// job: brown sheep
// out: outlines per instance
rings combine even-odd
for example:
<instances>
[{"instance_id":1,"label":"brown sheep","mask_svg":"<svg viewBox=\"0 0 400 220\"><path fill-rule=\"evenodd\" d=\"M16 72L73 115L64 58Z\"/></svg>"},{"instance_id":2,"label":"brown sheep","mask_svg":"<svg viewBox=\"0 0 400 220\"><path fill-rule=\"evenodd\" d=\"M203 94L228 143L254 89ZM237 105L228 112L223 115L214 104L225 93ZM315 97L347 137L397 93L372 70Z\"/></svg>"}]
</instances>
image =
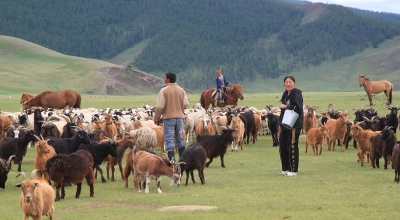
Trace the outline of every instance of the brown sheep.
<instances>
[{"instance_id":1,"label":"brown sheep","mask_svg":"<svg viewBox=\"0 0 400 220\"><path fill-rule=\"evenodd\" d=\"M376 132L369 130L365 130L362 128L357 124L351 126L351 129L350 134L353 136L356 141L358 146L357 151L358 159L362 165L360 166L364 166L364 155L370 155L372 152L372 148L371 137L378 135L379 135L380 132Z\"/></svg>"},{"instance_id":2,"label":"brown sheep","mask_svg":"<svg viewBox=\"0 0 400 220\"><path fill-rule=\"evenodd\" d=\"M329 152L332 148L333 152L335 149L335 144L336 139L339 139L339 144L342 152L344 152L343 144L347 129L346 126L346 122L349 114L346 112L340 114L338 119L334 119L330 118L325 125L327 129L326 133L328 148Z\"/></svg>"},{"instance_id":3,"label":"brown sheep","mask_svg":"<svg viewBox=\"0 0 400 220\"><path fill-rule=\"evenodd\" d=\"M24 172L21 172L21 176L23 177L23 181L20 183L15 185L15 187L19 187L23 190L20 196L20 206L23 212L23 219L28 219L30 216L34 219L41 219L43 215L48 216L50 220L53 220L54 208L54 191L52 187L48 184L47 180L41 179L33 179L36 172L36 170L33 170L31 175L31 179L26 179L26 176Z\"/></svg>"},{"instance_id":4,"label":"brown sheep","mask_svg":"<svg viewBox=\"0 0 400 220\"><path fill-rule=\"evenodd\" d=\"M322 153L324 138L327 128L324 126L320 126L322 127L316 127L309 129L307 133L306 134L306 147L305 152L306 154L308 149L309 143L312 147L313 151L315 155L318 155ZM318 152L318 145L320 145L320 149L318 154Z\"/></svg>"}]
</instances>

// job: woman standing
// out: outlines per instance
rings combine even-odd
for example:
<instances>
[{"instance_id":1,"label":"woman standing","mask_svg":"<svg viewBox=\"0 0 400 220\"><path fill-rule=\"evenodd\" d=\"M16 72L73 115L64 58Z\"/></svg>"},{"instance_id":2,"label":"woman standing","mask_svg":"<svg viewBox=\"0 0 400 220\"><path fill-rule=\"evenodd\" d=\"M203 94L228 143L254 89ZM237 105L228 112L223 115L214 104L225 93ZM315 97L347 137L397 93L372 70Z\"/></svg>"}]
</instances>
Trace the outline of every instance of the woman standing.
<instances>
[{"instance_id":1,"label":"woman standing","mask_svg":"<svg viewBox=\"0 0 400 220\"><path fill-rule=\"evenodd\" d=\"M295 87L295 78L292 76L286 76L284 79L284 84L285 90L282 95L280 107L281 111L280 118L280 123L282 123L284 113L286 109L293 110L300 115L294 124L293 129L290 129L280 125L280 130L279 149L281 162L282 166L282 171L278 174L282 174L288 176L293 176L297 175L298 171L299 157L299 150L298 146L300 133L303 126L303 102L302 91L296 88Z\"/></svg>"}]
</instances>

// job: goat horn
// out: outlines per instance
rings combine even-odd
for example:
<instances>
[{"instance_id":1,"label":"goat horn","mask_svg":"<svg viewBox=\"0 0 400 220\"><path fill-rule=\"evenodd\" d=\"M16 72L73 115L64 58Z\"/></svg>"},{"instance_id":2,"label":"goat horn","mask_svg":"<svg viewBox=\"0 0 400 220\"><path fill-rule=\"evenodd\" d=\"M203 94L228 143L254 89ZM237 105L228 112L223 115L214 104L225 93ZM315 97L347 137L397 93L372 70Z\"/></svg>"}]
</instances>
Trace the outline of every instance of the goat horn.
<instances>
[{"instance_id":1,"label":"goat horn","mask_svg":"<svg viewBox=\"0 0 400 220\"><path fill-rule=\"evenodd\" d=\"M61 117L69 123L70 122L71 122L70 118L67 116L63 114L58 115Z\"/></svg>"},{"instance_id":2,"label":"goat horn","mask_svg":"<svg viewBox=\"0 0 400 220\"><path fill-rule=\"evenodd\" d=\"M31 173L30 179L33 180L37 171L40 171L38 169L34 169Z\"/></svg>"},{"instance_id":3,"label":"goat horn","mask_svg":"<svg viewBox=\"0 0 400 220\"><path fill-rule=\"evenodd\" d=\"M26 180L26 176L25 172L21 172L15 177L17 177L21 176L23 180Z\"/></svg>"},{"instance_id":4,"label":"goat horn","mask_svg":"<svg viewBox=\"0 0 400 220\"><path fill-rule=\"evenodd\" d=\"M7 163L2 159L0 159L0 163L1 167L5 168L6 170L7 168Z\"/></svg>"},{"instance_id":5,"label":"goat horn","mask_svg":"<svg viewBox=\"0 0 400 220\"><path fill-rule=\"evenodd\" d=\"M37 135L33 134L33 135L39 142L41 140Z\"/></svg>"}]
</instances>

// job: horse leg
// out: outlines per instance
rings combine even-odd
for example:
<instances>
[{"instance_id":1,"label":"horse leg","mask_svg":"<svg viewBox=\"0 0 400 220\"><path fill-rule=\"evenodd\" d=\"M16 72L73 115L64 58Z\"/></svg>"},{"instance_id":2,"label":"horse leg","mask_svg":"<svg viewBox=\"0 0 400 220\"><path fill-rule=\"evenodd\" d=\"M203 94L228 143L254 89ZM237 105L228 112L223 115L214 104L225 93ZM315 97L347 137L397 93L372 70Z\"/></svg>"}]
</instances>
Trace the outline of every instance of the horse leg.
<instances>
[{"instance_id":1,"label":"horse leg","mask_svg":"<svg viewBox=\"0 0 400 220\"><path fill-rule=\"evenodd\" d=\"M369 99L370 105L371 106L373 106L372 99L372 93L367 93Z\"/></svg>"}]
</instances>

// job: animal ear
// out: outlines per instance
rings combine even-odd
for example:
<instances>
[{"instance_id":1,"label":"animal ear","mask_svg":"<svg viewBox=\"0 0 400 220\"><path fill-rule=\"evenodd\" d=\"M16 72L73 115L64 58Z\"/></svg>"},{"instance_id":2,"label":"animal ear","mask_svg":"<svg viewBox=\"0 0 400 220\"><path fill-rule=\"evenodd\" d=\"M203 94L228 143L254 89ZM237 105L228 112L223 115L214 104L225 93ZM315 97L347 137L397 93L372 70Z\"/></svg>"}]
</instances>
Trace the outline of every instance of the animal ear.
<instances>
[{"instance_id":1,"label":"animal ear","mask_svg":"<svg viewBox=\"0 0 400 220\"><path fill-rule=\"evenodd\" d=\"M19 184L15 184L15 187L21 187L22 183L17 183Z\"/></svg>"}]
</instances>

